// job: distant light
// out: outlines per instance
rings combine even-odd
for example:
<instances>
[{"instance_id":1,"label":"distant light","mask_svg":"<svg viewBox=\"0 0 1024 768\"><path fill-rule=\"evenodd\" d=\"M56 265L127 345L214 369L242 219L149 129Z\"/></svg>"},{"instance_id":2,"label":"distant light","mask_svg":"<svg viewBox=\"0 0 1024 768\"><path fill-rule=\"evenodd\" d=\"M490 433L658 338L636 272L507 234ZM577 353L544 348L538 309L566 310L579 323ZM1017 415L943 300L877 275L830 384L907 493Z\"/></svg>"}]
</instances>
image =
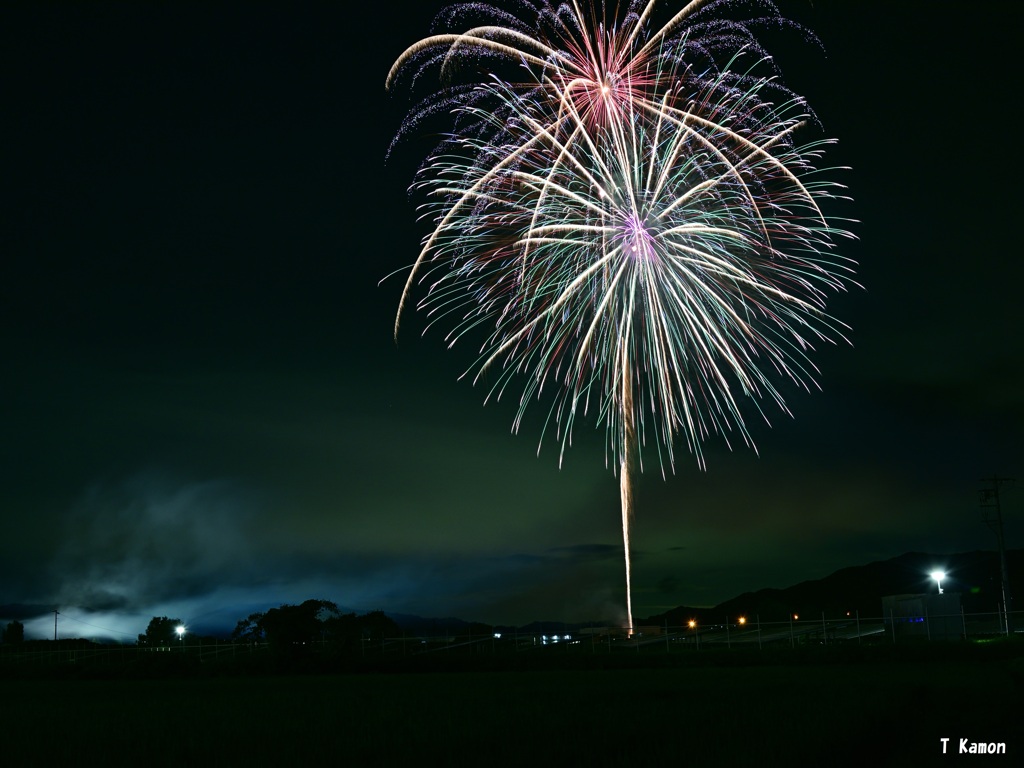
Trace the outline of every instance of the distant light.
<instances>
[{"instance_id":1,"label":"distant light","mask_svg":"<svg viewBox=\"0 0 1024 768\"><path fill-rule=\"evenodd\" d=\"M695 628L696 624L696 620L691 619L688 623L689 628Z\"/></svg>"},{"instance_id":2,"label":"distant light","mask_svg":"<svg viewBox=\"0 0 1024 768\"><path fill-rule=\"evenodd\" d=\"M184 635L186 631L186 629L184 625L178 625L175 629L175 631L178 635L180 637Z\"/></svg>"},{"instance_id":3,"label":"distant light","mask_svg":"<svg viewBox=\"0 0 1024 768\"><path fill-rule=\"evenodd\" d=\"M565 640L570 640L571 638L572 637L568 634L567 634L563 636L564 641Z\"/></svg>"},{"instance_id":4,"label":"distant light","mask_svg":"<svg viewBox=\"0 0 1024 768\"><path fill-rule=\"evenodd\" d=\"M799 620L799 615L797 614L793 614L793 619L795 620Z\"/></svg>"},{"instance_id":5,"label":"distant light","mask_svg":"<svg viewBox=\"0 0 1024 768\"><path fill-rule=\"evenodd\" d=\"M496 632L493 636L495 639L499 639L501 638L501 634L500 632Z\"/></svg>"},{"instance_id":6,"label":"distant light","mask_svg":"<svg viewBox=\"0 0 1024 768\"><path fill-rule=\"evenodd\" d=\"M937 582L938 590L938 594L943 594L943 590L941 586L941 582L946 576L945 572L940 570L935 570L930 574L931 578Z\"/></svg>"},{"instance_id":7,"label":"distant light","mask_svg":"<svg viewBox=\"0 0 1024 768\"><path fill-rule=\"evenodd\" d=\"M744 617L739 617L738 622L741 625L746 623L746 618Z\"/></svg>"}]
</instances>

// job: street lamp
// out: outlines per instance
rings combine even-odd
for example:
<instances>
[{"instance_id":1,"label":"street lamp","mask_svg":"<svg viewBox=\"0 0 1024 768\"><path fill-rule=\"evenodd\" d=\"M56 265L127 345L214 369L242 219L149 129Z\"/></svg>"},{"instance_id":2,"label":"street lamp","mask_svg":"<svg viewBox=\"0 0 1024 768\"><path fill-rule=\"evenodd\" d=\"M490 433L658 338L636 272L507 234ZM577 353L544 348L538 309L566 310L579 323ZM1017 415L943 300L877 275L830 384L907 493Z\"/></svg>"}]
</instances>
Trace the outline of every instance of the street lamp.
<instances>
[{"instance_id":1,"label":"street lamp","mask_svg":"<svg viewBox=\"0 0 1024 768\"><path fill-rule=\"evenodd\" d=\"M183 653L183 641L186 629L184 625L178 625L175 629L181 643L181 648Z\"/></svg>"},{"instance_id":2,"label":"street lamp","mask_svg":"<svg viewBox=\"0 0 1024 768\"><path fill-rule=\"evenodd\" d=\"M930 574L931 578L935 580L937 584L938 590L938 594L943 594L943 590L941 586L941 581L947 576L944 572L940 570L935 570Z\"/></svg>"}]
</instances>

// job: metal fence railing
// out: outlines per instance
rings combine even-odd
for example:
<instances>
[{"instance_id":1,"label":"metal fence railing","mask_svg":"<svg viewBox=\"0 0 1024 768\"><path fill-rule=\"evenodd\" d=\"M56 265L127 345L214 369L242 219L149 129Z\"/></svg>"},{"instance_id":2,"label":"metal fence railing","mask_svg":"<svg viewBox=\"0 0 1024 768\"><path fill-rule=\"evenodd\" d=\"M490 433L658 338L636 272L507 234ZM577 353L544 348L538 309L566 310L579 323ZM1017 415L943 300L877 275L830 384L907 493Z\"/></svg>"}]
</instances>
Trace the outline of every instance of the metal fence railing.
<instances>
[{"instance_id":1,"label":"metal fence railing","mask_svg":"<svg viewBox=\"0 0 1024 768\"><path fill-rule=\"evenodd\" d=\"M881 645L969 641L1008 635L1006 617L999 612L904 615L890 614L863 617L856 613L839 617L794 615L783 621L761 621L758 616L722 617L722 621L691 622L684 626L660 625L635 626L631 632L623 627L553 625L550 631L523 631L485 632L458 629L426 634L406 632L400 636L349 638L343 643L325 639L284 648L264 643L205 640L152 648L134 645L102 645L83 640L34 641L0 646L0 668L59 665L104 666L143 662L155 665L241 663L282 652L290 656L396 658L430 654L493 655L529 653L680 653L716 648L783 648L859 644ZM1024 612L1011 613L1010 627L1024 629Z\"/></svg>"}]
</instances>

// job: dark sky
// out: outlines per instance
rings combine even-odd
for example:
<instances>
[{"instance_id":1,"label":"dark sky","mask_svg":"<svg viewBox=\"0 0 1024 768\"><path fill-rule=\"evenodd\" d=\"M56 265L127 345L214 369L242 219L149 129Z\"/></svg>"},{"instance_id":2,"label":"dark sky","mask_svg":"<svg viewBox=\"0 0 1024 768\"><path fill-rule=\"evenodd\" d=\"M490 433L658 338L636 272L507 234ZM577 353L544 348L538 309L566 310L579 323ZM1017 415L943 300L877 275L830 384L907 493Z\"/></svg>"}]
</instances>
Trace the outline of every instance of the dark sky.
<instances>
[{"instance_id":1,"label":"dark sky","mask_svg":"<svg viewBox=\"0 0 1024 768\"><path fill-rule=\"evenodd\" d=\"M380 279L412 262L425 231L405 190L428 143L414 138L385 163L385 151L410 101L406 92L387 98L382 85L390 63L425 33L440 3L423 3L413 18L374 4L310 3L298 5L61 4L26 2L0 10L3 110L0 306L4 371L0 402L0 620L25 620L29 636L52 636L52 606L62 611L61 635L135 638L152 615L178 616L194 627L225 630L253 610L320 597L360 611L373 609L501 623L624 619L624 588L617 480L604 464L603 434L583 423L560 471L554 441L538 450L540 407L511 435L516 401L482 404L485 392L455 379L476 357L408 314L396 346L391 326L404 278ZM995 547L976 506L981 477L1020 473L1024 416L1021 279L1017 50L1024 12L1020 3L782 0L780 8L818 33L824 52L793 34L771 43L789 86L806 96L837 145L827 156L856 201L838 212L861 220L843 253L857 261L861 289L834 298L831 313L852 326L852 345L818 350L821 392L784 391L794 419L769 409L771 430L748 411L759 454L710 442L705 473L685 452L668 481L650 469L639 481L634 530L634 613L642 617L680 604L713 605L746 590L784 586L911 550L941 553ZM1020 489L1005 494L1011 546L1019 546Z\"/></svg>"}]
</instances>

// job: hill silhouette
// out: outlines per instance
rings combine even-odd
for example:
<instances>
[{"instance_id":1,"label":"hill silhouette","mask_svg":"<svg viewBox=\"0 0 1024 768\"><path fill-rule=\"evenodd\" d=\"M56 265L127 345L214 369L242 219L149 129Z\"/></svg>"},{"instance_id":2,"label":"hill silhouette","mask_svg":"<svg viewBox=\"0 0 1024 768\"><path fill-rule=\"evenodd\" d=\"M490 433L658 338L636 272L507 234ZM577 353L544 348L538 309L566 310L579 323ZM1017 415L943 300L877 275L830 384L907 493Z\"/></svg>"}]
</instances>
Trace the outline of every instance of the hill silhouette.
<instances>
[{"instance_id":1,"label":"hill silhouette","mask_svg":"<svg viewBox=\"0 0 1024 768\"><path fill-rule=\"evenodd\" d=\"M960 592L965 613L997 611L1001 601L1000 565L998 553L993 551L974 551L964 553L938 555L918 552L909 552L887 560L841 569L822 579L808 580L784 589L769 588L742 594L712 608L678 607L654 616L633 619L636 626L644 624L678 626L693 618L699 621L719 621L728 616L758 616L763 621L783 621L793 614L838 616L858 612L863 617L882 615L881 598L887 595L923 593L937 590L929 574L938 567L948 574L942 584L944 592ZM1007 550L1008 569L1011 583L1011 595L1023 595L1024 550Z\"/></svg>"}]
</instances>

